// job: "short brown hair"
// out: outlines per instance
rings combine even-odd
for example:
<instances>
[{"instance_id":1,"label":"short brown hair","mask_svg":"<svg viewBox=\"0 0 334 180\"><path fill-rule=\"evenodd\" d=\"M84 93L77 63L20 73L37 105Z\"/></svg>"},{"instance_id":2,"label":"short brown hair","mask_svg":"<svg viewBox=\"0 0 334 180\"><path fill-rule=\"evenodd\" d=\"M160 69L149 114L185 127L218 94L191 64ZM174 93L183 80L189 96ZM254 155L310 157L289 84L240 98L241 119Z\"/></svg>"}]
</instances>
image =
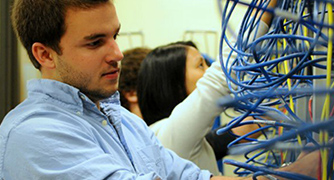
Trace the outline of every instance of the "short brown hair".
<instances>
[{"instance_id":1,"label":"short brown hair","mask_svg":"<svg viewBox=\"0 0 334 180\"><path fill-rule=\"evenodd\" d=\"M129 104L127 100L124 96L124 93L127 92L136 91L137 87L137 78L141 63L146 56L151 50L152 49L146 48L132 48L134 49L130 49L123 52L124 57L121 62L122 66L121 67L121 71L119 83L119 91L121 95L121 98L120 98L122 106L129 110Z\"/></svg>"},{"instance_id":2,"label":"short brown hair","mask_svg":"<svg viewBox=\"0 0 334 180\"><path fill-rule=\"evenodd\" d=\"M60 55L62 51L59 45L61 37L63 36L66 30L65 19L66 11L70 8L79 8L86 9L91 8L99 4L105 3L111 0L15 0L12 8L11 17L13 27L16 34L20 40L27 51L30 59L35 68L40 69L40 64L35 58L32 53L32 46L35 42L39 42L53 49Z\"/></svg>"}]
</instances>

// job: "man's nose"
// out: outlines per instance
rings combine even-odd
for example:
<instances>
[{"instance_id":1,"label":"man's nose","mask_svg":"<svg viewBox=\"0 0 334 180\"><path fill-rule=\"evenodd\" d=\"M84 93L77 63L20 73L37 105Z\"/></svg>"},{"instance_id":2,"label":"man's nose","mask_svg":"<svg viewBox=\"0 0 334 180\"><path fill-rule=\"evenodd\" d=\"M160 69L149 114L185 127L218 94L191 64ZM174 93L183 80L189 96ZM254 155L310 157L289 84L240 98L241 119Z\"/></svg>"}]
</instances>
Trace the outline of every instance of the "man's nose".
<instances>
[{"instance_id":1,"label":"man's nose","mask_svg":"<svg viewBox=\"0 0 334 180\"><path fill-rule=\"evenodd\" d=\"M106 61L121 61L123 58L124 57L123 54L119 48L119 47L116 41L113 38L109 44L108 52L109 52L106 58Z\"/></svg>"}]
</instances>

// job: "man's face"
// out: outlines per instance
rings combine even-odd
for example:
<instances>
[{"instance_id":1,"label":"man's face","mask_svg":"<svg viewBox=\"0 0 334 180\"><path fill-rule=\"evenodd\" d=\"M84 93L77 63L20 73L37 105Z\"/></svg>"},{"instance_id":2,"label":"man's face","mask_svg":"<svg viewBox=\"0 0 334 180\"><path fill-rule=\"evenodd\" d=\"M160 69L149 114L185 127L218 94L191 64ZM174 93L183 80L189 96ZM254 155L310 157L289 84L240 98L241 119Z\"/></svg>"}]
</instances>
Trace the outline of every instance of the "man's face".
<instances>
[{"instance_id":1,"label":"man's face","mask_svg":"<svg viewBox=\"0 0 334 180\"><path fill-rule=\"evenodd\" d=\"M120 70L120 61L123 57L123 56L115 40L120 28L120 26L113 3L107 3L88 9L69 9L66 14L65 22L66 26L66 31L61 39L60 44L62 51L62 55L52 54L57 57L55 58L56 68L55 79L78 88L90 98L94 103L110 96L118 89L118 82Z\"/></svg>"}]
</instances>

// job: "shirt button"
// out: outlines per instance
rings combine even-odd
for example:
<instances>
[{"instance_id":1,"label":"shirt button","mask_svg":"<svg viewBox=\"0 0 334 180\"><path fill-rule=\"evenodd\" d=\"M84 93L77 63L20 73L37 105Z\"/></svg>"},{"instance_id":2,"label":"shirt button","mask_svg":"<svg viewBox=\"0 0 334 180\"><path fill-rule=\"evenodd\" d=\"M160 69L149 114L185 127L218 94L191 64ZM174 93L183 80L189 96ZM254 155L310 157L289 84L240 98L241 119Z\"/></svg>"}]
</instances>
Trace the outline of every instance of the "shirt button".
<instances>
[{"instance_id":1,"label":"shirt button","mask_svg":"<svg viewBox=\"0 0 334 180\"><path fill-rule=\"evenodd\" d=\"M102 123L103 126L106 126L107 125L107 121L105 120L103 120Z\"/></svg>"},{"instance_id":2,"label":"shirt button","mask_svg":"<svg viewBox=\"0 0 334 180\"><path fill-rule=\"evenodd\" d=\"M76 112L77 115L81 115L81 112L79 111Z\"/></svg>"},{"instance_id":3,"label":"shirt button","mask_svg":"<svg viewBox=\"0 0 334 180\"><path fill-rule=\"evenodd\" d=\"M80 98L84 100L85 100L85 96L81 95Z\"/></svg>"}]
</instances>

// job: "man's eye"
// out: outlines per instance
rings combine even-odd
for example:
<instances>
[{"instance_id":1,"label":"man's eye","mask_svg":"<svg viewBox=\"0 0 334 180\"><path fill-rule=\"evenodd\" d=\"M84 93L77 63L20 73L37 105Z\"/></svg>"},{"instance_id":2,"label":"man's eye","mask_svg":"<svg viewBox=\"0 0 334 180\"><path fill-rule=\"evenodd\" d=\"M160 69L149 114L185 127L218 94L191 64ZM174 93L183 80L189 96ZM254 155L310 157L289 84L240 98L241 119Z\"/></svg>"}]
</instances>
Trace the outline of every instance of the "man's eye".
<instances>
[{"instance_id":1,"label":"man's eye","mask_svg":"<svg viewBox=\"0 0 334 180\"><path fill-rule=\"evenodd\" d=\"M101 40L96 40L98 41L94 41L88 44L86 45L90 47L95 47L99 46L102 42Z\"/></svg>"}]
</instances>

